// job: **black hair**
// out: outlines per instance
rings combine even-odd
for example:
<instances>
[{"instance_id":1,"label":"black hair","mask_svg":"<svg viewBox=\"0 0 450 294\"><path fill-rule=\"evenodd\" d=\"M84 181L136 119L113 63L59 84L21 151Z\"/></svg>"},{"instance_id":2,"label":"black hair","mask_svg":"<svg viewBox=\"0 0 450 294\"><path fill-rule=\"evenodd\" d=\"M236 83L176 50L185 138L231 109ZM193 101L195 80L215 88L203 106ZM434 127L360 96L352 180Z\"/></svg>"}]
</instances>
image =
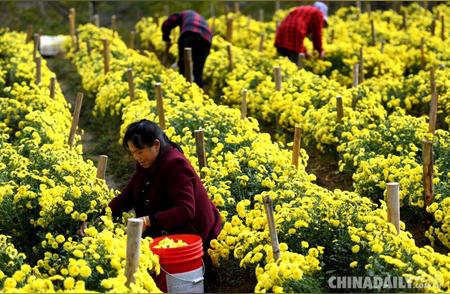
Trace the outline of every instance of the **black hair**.
<instances>
[{"instance_id":1,"label":"black hair","mask_svg":"<svg viewBox=\"0 0 450 294\"><path fill-rule=\"evenodd\" d=\"M124 148L128 148L128 142L131 141L136 148L141 149L145 147L149 147L153 146L155 140L158 139L161 145L161 150L165 149L170 145L183 152L182 148L177 144L171 141L160 127L155 123L146 119L143 119L139 121L132 123L128 126L124 137L122 143Z\"/></svg>"}]
</instances>

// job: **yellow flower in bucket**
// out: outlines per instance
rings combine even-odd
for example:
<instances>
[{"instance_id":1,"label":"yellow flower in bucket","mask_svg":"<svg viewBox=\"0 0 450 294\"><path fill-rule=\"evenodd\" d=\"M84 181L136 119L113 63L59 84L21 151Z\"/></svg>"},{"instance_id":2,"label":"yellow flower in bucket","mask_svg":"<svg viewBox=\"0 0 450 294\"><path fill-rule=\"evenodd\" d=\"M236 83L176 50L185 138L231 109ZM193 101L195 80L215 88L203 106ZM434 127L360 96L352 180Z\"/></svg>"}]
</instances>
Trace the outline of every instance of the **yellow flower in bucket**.
<instances>
[{"instance_id":1,"label":"yellow flower in bucket","mask_svg":"<svg viewBox=\"0 0 450 294\"><path fill-rule=\"evenodd\" d=\"M163 239L154 247L157 248L176 248L181 247L189 245L181 239L176 241L168 237L167 237Z\"/></svg>"}]
</instances>

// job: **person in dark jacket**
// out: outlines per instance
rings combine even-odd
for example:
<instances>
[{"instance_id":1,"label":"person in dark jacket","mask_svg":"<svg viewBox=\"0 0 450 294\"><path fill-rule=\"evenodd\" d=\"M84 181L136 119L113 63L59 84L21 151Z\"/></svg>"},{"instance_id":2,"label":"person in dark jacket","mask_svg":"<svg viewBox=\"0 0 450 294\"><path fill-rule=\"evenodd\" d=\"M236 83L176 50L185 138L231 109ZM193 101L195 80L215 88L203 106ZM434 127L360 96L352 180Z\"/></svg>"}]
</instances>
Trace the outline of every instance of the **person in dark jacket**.
<instances>
[{"instance_id":1,"label":"person in dark jacket","mask_svg":"<svg viewBox=\"0 0 450 294\"><path fill-rule=\"evenodd\" d=\"M113 217L120 217L122 213L134 209L137 217L141 217L144 223L143 236L155 237L167 234L193 234L201 236L203 242L205 263L209 265L210 261L207 251L211 240L217 238L222 226L221 217L217 209L209 198L205 189L197 173L183 154L182 149L176 144L170 141L166 135L156 123L144 119L129 125L123 139L123 145L127 147L137 162L136 171L127 185L109 204Z\"/></svg>"},{"instance_id":2,"label":"person in dark jacket","mask_svg":"<svg viewBox=\"0 0 450 294\"><path fill-rule=\"evenodd\" d=\"M178 66L180 74L184 74L184 48L191 48L192 50L193 71L194 81L199 87L203 88L203 68L210 51L212 38L212 33L204 18L196 12L192 10L186 10L179 13L174 13L165 20L162 26L163 41L167 42L167 48L171 46L170 31L177 26L180 26L180 36L178 40Z\"/></svg>"},{"instance_id":3,"label":"person in dark jacket","mask_svg":"<svg viewBox=\"0 0 450 294\"><path fill-rule=\"evenodd\" d=\"M303 53L307 57L309 57L307 50L303 43L306 36L309 35L313 43L314 49L318 52L320 57L323 58L325 54L322 43L322 35L323 27L327 25L327 19L328 9L325 3L318 1L311 6L301 6L296 8L289 13L281 23L276 32L275 46L279 55L288 57L292 62L296 63L298 58L299 53Z\"/></svg>"}]
</instances>

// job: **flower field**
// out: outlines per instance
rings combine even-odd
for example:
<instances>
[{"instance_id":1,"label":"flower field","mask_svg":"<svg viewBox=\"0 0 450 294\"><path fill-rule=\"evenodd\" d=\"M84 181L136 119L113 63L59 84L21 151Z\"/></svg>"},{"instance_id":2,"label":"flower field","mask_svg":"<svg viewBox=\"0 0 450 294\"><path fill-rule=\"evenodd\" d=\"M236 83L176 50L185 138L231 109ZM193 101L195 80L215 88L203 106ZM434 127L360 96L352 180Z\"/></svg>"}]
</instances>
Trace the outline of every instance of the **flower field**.
<instances>
[{"instance_id":1,"label":"flower field","mask_svg":"<svg viewBox=\"0 0 450 294\"><path fill-rule=\"evenodd\" d=\"M122 137L128 124L143 118L159 122L154 83L161 83L167 136L182 147L187 157L200 174L193 131L203 128L205 136L207 167L202 168L202 180L210 197L221 213L224 225L218 239L212 241L209 253L220 274L236 281L248 276L254 292L331 292L329 278L335 276L394 276L407 278L415 292L448 292L450 288L450 80L450 42L448 22L435 21L433 34L430 27L437 15L450 15L450 5L441 4L428 11L414 3L401 9L408 18L407 27L403 27L402 14L389 10L357 14L356 8L342 8L329 18L329 25L324 34L325 59L306 60L302 70L286 58L277 57L273 43L276 25L289 11L279 9L270 21L260 22L239 13L231 13L234 33L231 42L226 41L226 16L207 19L215 29L212 48L205 67L205 91L161 63L164 47L160 29L153 18L143 18L135 26L143 48L135 51L109 29L89 24L78 24L76 45L67 37L65 60L72 64L80 78L85 97L93 107L89 112L93 119L118 123L109 127ZM72 119L71 108L57 82L53 98L50 92L50 79L55 75L42 58L41 79L37 82L32 43L26 43L26 34L0 28L0 211L0 290L6 292L160 292L151 276L160 272L159 259L149 250L150 238L143 239L135 283L126 287L126 218L115 224L106 205L118 192L97 177L94 162L86 158L81 141L83 130L79 130L72 147L67 142ZM339 174L353 177L353 191L320 187L315 175L307 171L310 148L339 159ZM423 182L423 140L431 140L433 148L433 202L426 206ZM400 187L401 231L387 220L386 185L397 181ZM267 195L273 200L275 223L281 250L280 258L274 258L263 199ZM429 132L429 117L432 88L429 78L433 66L438 99L436 132ZM298 167L292 165L292 136L296 126L300 127L302 147ZM358 62L361 47L364 51L364 70L358 85L353 85L353 65ZM248 90L248 118L242 119L239 111L243 88ZM109 72L104 72L103 39L108 40L110 53ZM281 66L282 78L281 89L277 90L273 76L273 66ZM135 87L134 100L130 97L127 69L132 69ZM428 245L419 245L412 235L422 229ZM90 221L85 237L81 237L75 232L83 221ZM337 121L337 95L342 97L344 116ZM406 291L398 286L375 290L387 292ZM227 46L231 46L233 65L229 66ZM376 43L372 39L371 20L376 26ZM177 58L175 45L169 52L171 60ZM266 41L261 48L261 33ZM271 135L261 130L272 129ZM423 37L423 56L420 49Z\"/></svg>"}]
</instances>

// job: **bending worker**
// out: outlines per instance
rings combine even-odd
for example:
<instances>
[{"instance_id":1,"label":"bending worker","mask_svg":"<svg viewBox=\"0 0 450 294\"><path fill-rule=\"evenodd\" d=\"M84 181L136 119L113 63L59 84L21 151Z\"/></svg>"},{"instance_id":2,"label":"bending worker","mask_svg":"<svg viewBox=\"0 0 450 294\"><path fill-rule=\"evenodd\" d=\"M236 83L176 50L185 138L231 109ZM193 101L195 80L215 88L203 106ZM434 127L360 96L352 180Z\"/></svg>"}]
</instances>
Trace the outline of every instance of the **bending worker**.
<instances>
[{"instance_id":1,"label":"bending worker","mask_svg":"<svg viewBox=\"0 0 450 294\"><path fill-rule=\"evenodd\" d=\"M167 48L171 46L170 31L177 26L180 26L181 33L178 42L178 66L180 74L184 74L184 48L192 48L193 69L194 81L201 89L203 86L203 68L210 51L212 38L212 33L203 17L193 10L186 10L179 13L174 13L165 20L162 26L163 39L167 44Z\"/></svg>"},{"instance_id":2,"label":"bending worker","mask_svg":"<svg viewBox=\"0 0 450 294\"><path fill-rule=\"evenodd\" d=\"M292 62L296 63L298 58L299 53L303 53L307 57L309 57L307 50L303 43L306 36L309 35L313 43L314 49L318 52L320 57L323 58L325 53L322 44L322 35L323 27L327 25L328 6L321 2L316 2L311 6L300 6L291 11L281 23L276 32L275 45L278 53L282 56L288 57Z\"/></svg>"}]
</instances>

